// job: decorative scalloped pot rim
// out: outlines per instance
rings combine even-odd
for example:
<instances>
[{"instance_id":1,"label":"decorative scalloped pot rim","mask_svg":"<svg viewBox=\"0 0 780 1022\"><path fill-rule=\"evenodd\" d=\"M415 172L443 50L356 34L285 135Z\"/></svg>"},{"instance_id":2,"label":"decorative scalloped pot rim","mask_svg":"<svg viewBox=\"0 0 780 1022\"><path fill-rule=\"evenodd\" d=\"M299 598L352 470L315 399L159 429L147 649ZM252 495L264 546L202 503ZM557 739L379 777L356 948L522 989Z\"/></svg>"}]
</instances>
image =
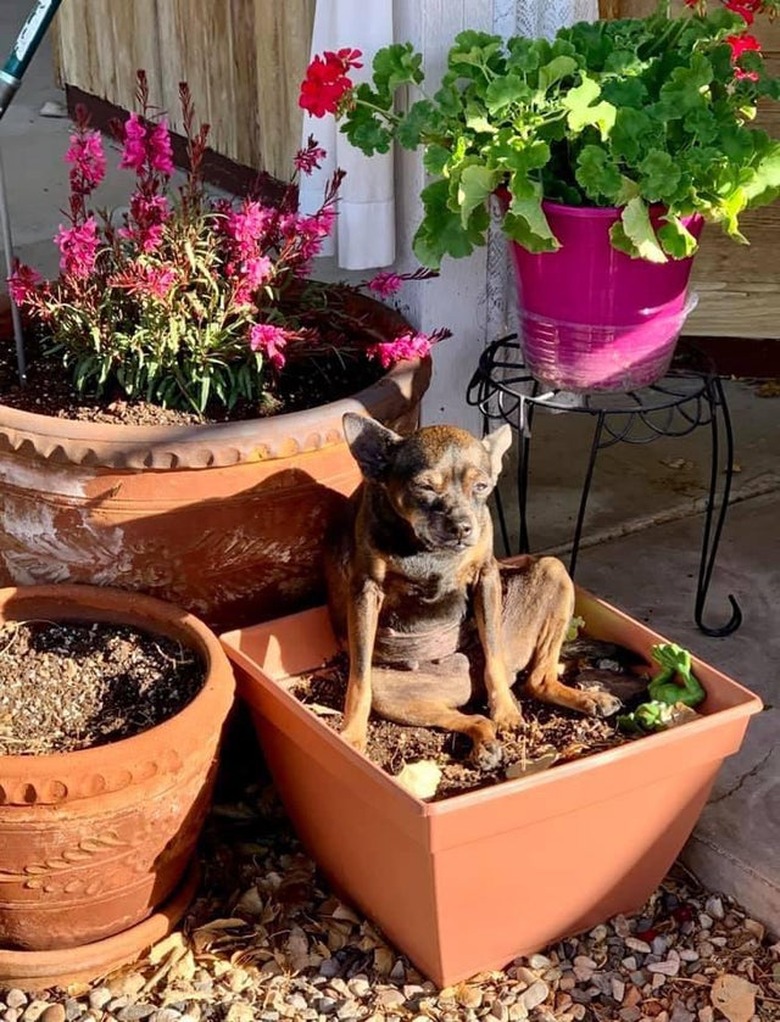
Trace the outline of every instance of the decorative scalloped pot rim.
<instances>
[{"instance_id":1,"label":"decorative scalloped pot rim","mask_svg":"<svg viewBox=\"0 0 780 1022\"><path fill-rule=\"evenodd\" d=\"M418 404L432 376L430 358L400 361L373 384L348 397L324 405L265 418L233 422L187 425L141 426L90 422L42 415L0 405L0 450L34 454L53 463L124 469L192 469L218 467L290 456L301 452L317 450L344 440L340 422L345 412L369 412L378 418L391 414L400 397L404 403ZM355 295L356 301L380 319L380 329L394 336L411 328L400 313L367 296Z\"/></svg>"}]
</instances>

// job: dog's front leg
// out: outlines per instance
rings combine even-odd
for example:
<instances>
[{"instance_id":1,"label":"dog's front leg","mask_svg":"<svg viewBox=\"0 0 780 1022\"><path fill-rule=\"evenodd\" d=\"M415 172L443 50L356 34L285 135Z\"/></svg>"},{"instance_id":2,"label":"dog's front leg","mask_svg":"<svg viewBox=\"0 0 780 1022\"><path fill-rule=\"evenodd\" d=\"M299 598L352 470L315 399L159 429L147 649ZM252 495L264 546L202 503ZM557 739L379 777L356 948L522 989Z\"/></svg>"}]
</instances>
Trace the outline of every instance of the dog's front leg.
<instances>
[{"instance_id":1,"label":"dog's front leg","mask_svg":"<svg viewBox=\"0 0 780 1022\"><path fill-rule=\"evenodd\" d=\"M366 752L367 730L372 700L371 667L379 614L384 596L381 586L368 576L352 581L350 588L351 599L348 611L348 634L349 668L342 733L343 738L359 751Z\"/></svg>"},{"instance_id":2,"label":"dog's front leg","mask_svg":"<svg viewBox=\"0 0 780 1022\"><path fill-rule=\"evenodd\" d=\"M476 583L474 593L474 610L485 659L484 681L487 694L490 715L499 730L510 729L522 723L522 713L512 693L503 646L502 633L502 593L500 573L497 562L493 560L482 568Z\"/></svg>"}]
</instances>

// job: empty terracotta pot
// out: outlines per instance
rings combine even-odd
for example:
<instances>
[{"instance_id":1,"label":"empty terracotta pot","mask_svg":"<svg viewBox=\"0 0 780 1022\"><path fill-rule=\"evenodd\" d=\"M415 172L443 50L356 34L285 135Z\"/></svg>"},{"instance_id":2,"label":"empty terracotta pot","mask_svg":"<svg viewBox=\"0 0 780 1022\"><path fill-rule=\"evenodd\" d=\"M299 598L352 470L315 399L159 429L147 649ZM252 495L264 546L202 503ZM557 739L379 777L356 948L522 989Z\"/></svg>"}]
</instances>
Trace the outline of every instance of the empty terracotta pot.
<instances>
[{"instance_id":1,"label":"empty terracotta pot","mask_svg":"<svg viewBox=\"0 0 780 1022\"><path fill-rule=\"evenodd\" d=\"M222 640L237 669L238 692L249 704L272 776L297 833L335 888L356 904L436 983L447 986L482 970L499 968L518 955L532 953L561 938L590 928L617 913L637 910L661 881L695 825L723 759L739 749L750 715L762 708L758 697L697 658L693 664L707 692L702 719L537 774L432 803L421 802L355 749L288 692L292 677L323 664L337 649L324 607L223 635ZM587 593L579 592L577 610L591 635L635 649L646 657L661 636Z\"/></svg>"},{"instance_id":2,"label":"empty terracotta pot","mask_svg":"<svg viewBox=\"0 0 780 1022\"><path fill-rule=\"evenodd\" d=\"M367 412L402 433L417 427L420 401L431 377L430 359L400 362L376 383L355 395L304 411L241 422L179 426L134 426L76 421L0 407L0 585L64 582L92 583L142 591L176 603L220 629L262 620L321 602L324 597L321 563L324 532L341 498L356 488L361 476L344 440L340 424L344 412ZM398 313L371 299L356 295L356 311L377 337L391 338L411 328Z\"/></svg>"},{"instance_id":3,"label":"empty terracotta pot","mask_svg":"<svg viewBox=\"0 0 780 1022\"><path fill-rule=\"evenodd\" d=\"M168 931L185 909L195 887L187 874L211 797L223 724L233 701L233 672L216 637L203 623L173 605L142 595L93 586L64 585L0 589L0 621L32 619L99 621L127 624L176 639L201 654L207 671L204 687L184 709L163 723L135 736L84 751L38 756L0 756L0 984L35 986L47 981L100 973L135 955Z\"/></svg>"}]
</instances>

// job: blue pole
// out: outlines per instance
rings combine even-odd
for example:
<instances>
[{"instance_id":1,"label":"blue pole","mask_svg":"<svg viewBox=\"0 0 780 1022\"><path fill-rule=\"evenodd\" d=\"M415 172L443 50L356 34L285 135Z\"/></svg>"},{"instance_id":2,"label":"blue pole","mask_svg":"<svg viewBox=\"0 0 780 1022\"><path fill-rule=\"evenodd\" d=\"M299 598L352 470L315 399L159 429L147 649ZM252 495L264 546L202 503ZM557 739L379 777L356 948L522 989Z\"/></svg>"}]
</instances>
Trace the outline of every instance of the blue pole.
<instances>
[{"instance_id":1,"label":"blue pole","mask_svg":"<svg viewBox=\"0 0 780 1022\"><path fill-rule=\"evenodd\" d=\"M19 33L12 49L0 73L0 119L20 85L25 71L59 6L63 0L38 0Z\"/></svg>"}]
</instances>

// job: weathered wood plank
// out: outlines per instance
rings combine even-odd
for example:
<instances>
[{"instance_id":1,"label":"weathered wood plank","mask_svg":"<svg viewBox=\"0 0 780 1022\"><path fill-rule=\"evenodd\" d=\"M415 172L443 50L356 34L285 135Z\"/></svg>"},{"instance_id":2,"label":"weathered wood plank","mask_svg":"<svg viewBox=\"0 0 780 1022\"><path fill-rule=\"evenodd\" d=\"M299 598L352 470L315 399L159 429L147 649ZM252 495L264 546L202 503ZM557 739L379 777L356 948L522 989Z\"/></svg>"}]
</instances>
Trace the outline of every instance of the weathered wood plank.
<instances>
[{"instance_id":1,"label":"weathered wood plank","mask_svg":"<svg viewBox=\"0 0 780 1022\"><path fill-rule=\"evenodd\" d=\"M134 109L135 75L138 67L147 70L151 100L168 114L173 128L182 131L178 92L180 81L188 81L193 98L197 120L211 124L210 143L215 150L237 162L285 178L289 177L292 156L300 143L301 113L297 106L297 90L308 58L315 0L228 0L217 3L209 0L71 0L61 8L57 40L57 59L63 83L130 110Z\"/></svg>"}]
</instances>

